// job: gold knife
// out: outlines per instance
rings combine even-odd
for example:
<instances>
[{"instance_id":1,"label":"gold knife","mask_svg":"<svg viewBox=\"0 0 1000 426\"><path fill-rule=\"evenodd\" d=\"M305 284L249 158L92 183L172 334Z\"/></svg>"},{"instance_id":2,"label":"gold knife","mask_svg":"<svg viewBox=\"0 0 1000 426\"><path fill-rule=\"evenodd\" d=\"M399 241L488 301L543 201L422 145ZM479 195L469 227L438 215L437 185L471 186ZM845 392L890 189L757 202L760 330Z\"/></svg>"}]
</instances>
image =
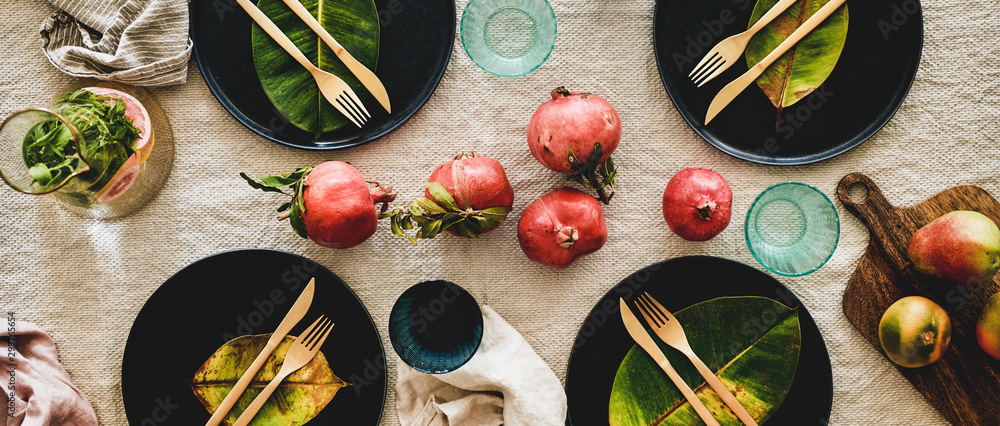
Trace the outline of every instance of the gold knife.
<instances>
[{"instance_id":1,"label":"gold knife","mask_svg":"<svg viewBox=\"0 0 1000 426\"><path fill-rule=\"evenodd\" d=\"M309 309L314 295L315 279L312 278L270 338L264 348L234 386L206 424L206 426L215 426L219 425L238 400L259 370L265 363L275 349L296 324L302 319Z\"/></svg>"},{"instance_id":2,"label":"gold knife","mask_svg":"<svg viewBox=\"0 0 1000 426\"><path fill-rule=\"evenodd\" d=\"M347 50L343 48L303 5L297 0L284 0L294 13L300 17L330 48L382 106L385 110L391 114L390 102L386 90L381 82L372 71L356 60Z\"/></svg>"},{"instance_id":3,"label":"gold knife","mask_svg":"<svg viewBox=\"0 0 1000 426\"><path fill-rule=\"evenodd\" d=\"M831 0L814 14L800 26L783 42L772 52L741 76L727 85L718 93L709 106L705 121L705 126L739 94L762 74L765 69L809 33L847 1L845 0Z\"/></svg>"},{"instance_id":4,"label":"gold knife","mask_svg":"<svg viewBox=\"0 0 1000 426\"><path fill-rule=\"evenodd\" d=\"M670 378L705 423L709 426L721 426L709 410L700 400L674 369L658 346L646 331L624 300L620 297L620 310L623 322L628 332L638 345L643 348Z\"/></svg>"}]
</instances>

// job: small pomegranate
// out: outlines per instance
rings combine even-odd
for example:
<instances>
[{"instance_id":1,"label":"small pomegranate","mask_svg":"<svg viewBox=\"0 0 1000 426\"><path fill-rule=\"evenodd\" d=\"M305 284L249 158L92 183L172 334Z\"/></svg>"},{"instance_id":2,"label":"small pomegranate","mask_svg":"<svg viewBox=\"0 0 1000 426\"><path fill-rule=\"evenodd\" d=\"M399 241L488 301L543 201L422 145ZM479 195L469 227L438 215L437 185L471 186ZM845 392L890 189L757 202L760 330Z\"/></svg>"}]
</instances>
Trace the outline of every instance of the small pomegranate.
<instances>
[{"instance_id":1,"label":"small pomegranate","mask_svg":"<svg viewBox=\"0 0 1000 426\"><path fill-rule=\"evenodd\" d=\"M529 259L557 269L564 269L581 257L599 250L607 242L607 229L601 204L592 196L572 188L564 187L548 193L531 203L522 214L518 226L518 238L521 249Z\"/></svg>"},{"instance_id":2,"label":"small pomegranate","mask_svg":"<svg viewBox=\"0 0 1000 426\"><path fill-rule=\"evenodd\" d=\"M371 189L359 171L349 164L338 161L327 161L315 167L306 177L303 193L304 206L302 213L308 235L311 240L323 246L333 248L349 248L364 242L374 234L378 219L378 213L373 205L383 203L383 207L395 198L391 186L377 186Z\"/></svg>"},{"instance_id":3,"label":"small pomegranate","mask_svg":"<svg viewBox=\"0 0 1000 426\"><path fill-rule=\"evenodd\" d=\"M609 162L603 169L597 166L608 161L620 142L622 131L622 125L618 114L612 105L600 96L585 92L570 92L564 87L558 87L551 92L551 99L543 103L532 116L527 128L528 145L533 156L546 168L561 173L584 174L578 181L598 192L602 202L609 203L613 187L613 163ZM611 191L604 190L605 186L610 187Z\"/></svg>"},{"instance_id":4,"label":"small pomegranate","mask_svg":"<svg viewBox=\"0 0 1000 426\"><path fill-rule=\"evenodd\" d=\"M398 208L390 212L381 214L379 219L389 219L394 234L408 239L412 244L417 245L417 239L432 239L445 229L454 235L474 238L499 226L512 209L514 193L512 187L501 164L494 159L470 153L459 155L435 169L427 182L425 194L411 202L407 208ZM419 226L415 237L405 232Z\"/></svg>"},{"instance_id":5,"label":"small pomegranate","mask_svg":"<svg viewBox=\"0 0 1000 426\"><path fill-rule=\"evenodd\" d=\"M461 154L435 169L432 173L428 181L441 184L453 198L460 209L468 213L495 207L512 207L514 196L513 189L501 164L493 158L479 156L473 152L469 154ZM441 205L428 188L425 192L425 197ZM449 227L448 232L459 236L457 229ZM487 232L496 228L483 227L482 232Z\"/></svg>"},{"instance_id":6,"label":"small pomegranate","mask_svg":"<svg viewBox=\"0 0 1000 426\"><path fill-rule=\"evenodd\" d=\"M675 174L668 183L664 193L662 206L664 219L672 231L685 240L694 241L706 241L716 236L727 227L731 219L732 189L722 176L713 171L701 168L686 168Z\"/></svg>"},{"instance_id":7,"label":"small pomegranate","mask_svg":"<svg viewBox=\"0 0 1000 426\"><path fill-rule=\"evenodd\" d=\"M313 167L298 168L295 172L269 176L259 176L256 181L245 174L240 174L252 187L269 192L283 192L281 188L292 188L291 201L278 208L279 212L284 212L278 219L289 218L293 229L301 236L325 247L341 249L353 247L365 241L373 235L376 229L379 213L374 206L382 202L381 211L385 212L388 203L396 199L391 186L365 181L360 172L350 164L338 161L328 161ZM369 183L375 184L375 188L369 187Z\"/></svg>"}]
</instances>

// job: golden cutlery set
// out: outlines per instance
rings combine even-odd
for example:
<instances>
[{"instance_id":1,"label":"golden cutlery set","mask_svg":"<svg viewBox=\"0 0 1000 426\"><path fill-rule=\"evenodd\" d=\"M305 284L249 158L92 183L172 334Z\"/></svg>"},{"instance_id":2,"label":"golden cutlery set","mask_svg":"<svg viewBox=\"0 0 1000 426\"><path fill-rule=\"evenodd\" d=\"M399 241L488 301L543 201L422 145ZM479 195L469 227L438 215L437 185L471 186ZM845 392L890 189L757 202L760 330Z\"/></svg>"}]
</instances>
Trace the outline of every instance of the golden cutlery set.
<instances>
[{"instance_id":1,"label":"golden cutlery set","mask_svg":"<svg viewBox=\"0 0 1000 426\"><path fill-rule=\"evenodd\" d=\"M764 70L818 26L843 5L847 0L830 0L801 25L773 51L738 78L728 84L715 96L708 109L705 120L705 126L748 86L762 74ZM698 87L711 80L734 63L742 54L752 36L797 0L781 0L764 15L749 30L726 39L714 46L696 66L689 76Z\"/></svg>"},{"instance_id":2,"label":"golden cutlery set","mask_svg":"<svg viewBox=\"0 0 1000 426\"><path fill-rule=\"evenodd\" d=\"M313 65L308 59L280 29L258 8L249 0L236 0L240 5L262 29L298 62L312 74L324 98L354 124L360 128L371 116L353 90L344 80ZM387 112L391 112L390 102L385 87L374 73L349 54L317 21L298 0L284 0L291 10L303 20L343 62Z\"/></svg>"},{"instance_id":3,"label":"golden cutlery set","mask_svg":"<svg viewBox=\"0 0 1000 426\"><path fill-rule=\"evenodd\" d=\"M306 365L313 359L328 336L333 326L333 322L325 316L321 316L297 337L288 350L277 374L255 398L235 421L234 426L243 426L248 425L273 392L287 376ZM263 349L233 387L205 425L216 426L221 423L273 352L297 323L305 316L312 302L315 290L315 278L310 281L272 335Z\"/></svg>"},{"instance_id":4,"label":"golden cutlery set","mask_svg":"<svg viewBox=\"0 0 1000 426\"><path fill-rule=\"evenodd\" d=\"M339 111L353 123L360 128L371 116L350 86L340 78L316 67L272 21L249 0L237 0L258 25L295 59L312 74L323 96ZM764 70L818 26L844 4L847 0L831 0L801 25L772 52L742 75L727 85L715 96L708 109L705 120L705 126L747 87L762 74ZM752 37L798 0L780 0L746 31L728 38L715 45L694 68L688 76L699 87L712 80L736 62L743 53ZM343 62L387 112L391 112L390 102L385 87L372 71L359 62L331 36L298 0L284 0L291 10L304 21Z\"/></svg>"},{"instance_id":5,"label":"golden cutlery set","mask_svg":"<svg viewBox=\"0 0 1000 426\"><path fill-rule=\"evenodd\" d=\"M757 426L756 421L738 401L732 393L718 378L715 374L692 350L681 325L671 313L647 293L643 293L637 299L636 303L641 313L654 332L663 342L685 354L710 386L745 425ZM664 371L705 423L710 426L718 426L719 423L712 414L675 370L655 342L649 335L624 300L620 298L620 312L626 328L631 336L652 358Z\"/></svg>"}]
</instances>

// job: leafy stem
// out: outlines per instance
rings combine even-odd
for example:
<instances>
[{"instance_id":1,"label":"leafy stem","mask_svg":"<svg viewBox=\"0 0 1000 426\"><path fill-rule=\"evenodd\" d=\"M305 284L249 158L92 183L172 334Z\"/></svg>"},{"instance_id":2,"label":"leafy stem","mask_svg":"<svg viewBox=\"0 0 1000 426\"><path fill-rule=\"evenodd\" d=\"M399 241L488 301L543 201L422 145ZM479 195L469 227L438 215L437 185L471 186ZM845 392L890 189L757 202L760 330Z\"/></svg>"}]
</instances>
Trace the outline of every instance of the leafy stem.
<instances>
[{"instance_id":1,"label":"leafy stem","mask_svg":"<svg viewBox=\"0 0 1000 426\"><path fill-rule=\"evenodd\" d=\"M611 157L601 163L600 159L603 155L603 148L599 142L595 142L594 149L586 163L582 162L572 148L567 148L567 154L570 165L575 173L568 176L568 179L577 182L586 187L597 192L599 200L607 206L614 194L614 182L618 172Z\"/></svg>"},{"instance_id":2,"label":"leafy stem","mask_svg":"<svg viewBox=\"0 0 1000 426\"><path fill-rule=\"evenodd\" d=\"M279 220L288 219L293 230L302 238L308 238L304 220L305 206L303 197L304 189L307 185L306 178L314 167L301 167L290 173L284 172L274 175L259 175L255 179L250 177L245 173L240 173L241 177L246 180L251 187L267 192L279 193L291 197L290 201L283 203L277 210Z\"/></svg>"},{"instance_id":3,"label":"leafy stem","mask_svg":"<svg viewBox=\"0 0 1000 426\"><path fill-rule=\"evenodd\" d=\"M433 198L421 197L414 200L405 208L399 208L380 214L379 219L389 219L393 234L407 238L413 245L417 245L417 239L430 239L447 229L451 228L460 235L470 238L477 238L485 231L499 226L511 211L511 207L494 207L483 209L461 208L441 183L429 182L425 185ZM415 237L405 232L417 228Z\"/></svg>"}]
</instances>

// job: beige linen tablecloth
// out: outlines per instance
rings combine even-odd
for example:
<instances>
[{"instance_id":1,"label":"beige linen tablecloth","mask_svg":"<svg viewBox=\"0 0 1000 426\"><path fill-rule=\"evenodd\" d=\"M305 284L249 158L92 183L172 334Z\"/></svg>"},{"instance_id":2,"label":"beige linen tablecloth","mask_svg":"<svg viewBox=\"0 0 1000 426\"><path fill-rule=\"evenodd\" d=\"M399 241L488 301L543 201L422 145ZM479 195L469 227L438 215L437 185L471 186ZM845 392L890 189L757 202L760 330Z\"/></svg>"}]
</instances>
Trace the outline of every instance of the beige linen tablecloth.
<instances>
[{"instance_id":1,"label":"beige linen tablecloth","mask_svg":"<svg viewBox=\"0 0 1000 426\"><path fill-rule=\"evenodd\" d=\"M171 274L199 258L224 250L249 247L275 248L305 255L335 272L357 292L376 320L389 354L386 325L392 302L406 287L425 279L448 279L467 287L480 302L492 306L520 332L563 381L573 340L581 322L601 295L628 274L659 260L685 255L716 255L757 266L744 244L743 217L755 195L773 183L792 179L815 185L831 197L839 178L856 170L872 176L895 205L912 205L952 185L975 184L1000 197L1000 150L997 129L1000 118L1000 7L996 1L925 0L925 48L914 86L895 118L876 136L844 155L813 165L793 167L762 166L735 159L707 145L681 120L660 83L652 50L654 0L554 0L560 31L554 53L540 69L522 78L498 78L475 67L457 40L445 78L426 106L400 129L376 142L342 152L305 152L270 143L238 124L211 95L193 63L187 84L153 91L173 121L177 161L162 193L146 208L128 219L103 222L81 219L60 208L52 198L27 196L0 187L0 307L49 331L73 380L92 402L102 425L126 424L121 395L120 364L129 327L148 296ZM414 198L433 169L458 152L471 150L496 158L505 166L517 194L510 222L476 242L445 235L414 248L383 228L366 244L342 252L325 249L294 235L286 224L272 220L277 198L249 188L237 174L285 170L330 159L349 160L368 178L395 185L403 199ZM565 182L532 159L525 142L526 125L532 112L556 85L599 93L617 107L624 124L624 136L614 159L620 167L617 196L606 212L610 236L607 246L566 270L557 271L526 260L516 242L516 220L530 201ZM869 239L865 228L837 203L842 222L841 243L827 266L806 277L780 279L800 297L822 330L833 365L835 393L831 423L841 425L884 424L941 424L945 421L847 321L841 310L841 294ZM4 60L0 66L0 116L25 107L46 105L56 90L71 81L48 63L40 49L37 27L54 10L39 0L13 0L0 10L0 22L4 22ZM728 179L735 193L733 222L725 232L707 243L687 243L670 233L660 214L661 193L673 172L690 165L715 169ZM382 424L397 424L394 396L390 390ZM392 361L388 372L391 390L397 375ZM467 1L458 0L459 14Z\"/></svg>"}]
</instances>

